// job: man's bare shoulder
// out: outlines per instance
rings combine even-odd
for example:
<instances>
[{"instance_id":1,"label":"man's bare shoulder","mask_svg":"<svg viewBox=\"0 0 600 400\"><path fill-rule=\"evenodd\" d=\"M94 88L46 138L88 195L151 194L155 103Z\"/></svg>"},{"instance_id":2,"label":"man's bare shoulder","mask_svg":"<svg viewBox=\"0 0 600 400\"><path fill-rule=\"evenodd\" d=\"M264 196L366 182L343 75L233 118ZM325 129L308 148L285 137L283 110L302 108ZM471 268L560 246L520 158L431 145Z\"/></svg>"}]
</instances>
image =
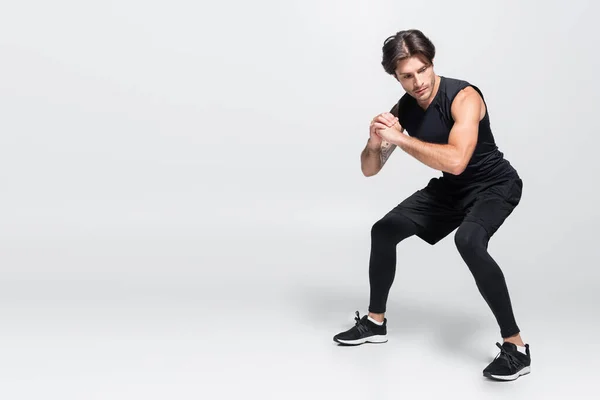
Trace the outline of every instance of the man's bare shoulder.
<instances>
[{"instance_id":1,"label":"man's bare shoulder","mask_svg":"<svg viewBox=\"0 0 600 400\"><path fill-rule=\"evenodd\" d=\"M458 92L452 102L451 108L453 114L459 114L467 110L475 110L480 111L480 120L485 115L486 109L483 99L478 91L472 86L467 86Z\"/></svg>"}]
</instances>

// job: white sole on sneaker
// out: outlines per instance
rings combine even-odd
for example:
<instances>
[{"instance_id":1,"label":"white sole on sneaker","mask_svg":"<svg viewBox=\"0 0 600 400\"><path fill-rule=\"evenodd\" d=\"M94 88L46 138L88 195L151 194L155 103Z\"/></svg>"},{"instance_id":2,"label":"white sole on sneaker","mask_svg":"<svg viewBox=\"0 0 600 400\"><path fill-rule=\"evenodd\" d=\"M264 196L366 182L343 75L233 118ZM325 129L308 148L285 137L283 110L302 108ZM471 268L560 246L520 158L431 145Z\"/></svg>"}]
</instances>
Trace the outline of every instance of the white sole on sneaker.
<instances>
[{"instance_id":1,"label":"white sole on sneaker","mask_svg":"<svg viewBox=\"0 0 600 400\"><path fill-rule=\"evenodd\" d=\"M522 369L518 372L516 374L503 376L501 375L486 374L485 376L498 380L508 381L515 380L519 377L523 375L529 374L531 372L531 368L532 367L528 366Z\"/></svg>"},{"instance_id":2,"label":"white sole on sneaker","mask_svg":"<svg viewBox=\"0 0 600 400\"><path fill-rule=\"evenodd\" d=\"M366 343L384 343L388 341L387 336L388 335L374 335L365 338L354 340L348 340L336 339L336 342L343 344L350 345L358 345Z\"/></svg>"}]
</instances>

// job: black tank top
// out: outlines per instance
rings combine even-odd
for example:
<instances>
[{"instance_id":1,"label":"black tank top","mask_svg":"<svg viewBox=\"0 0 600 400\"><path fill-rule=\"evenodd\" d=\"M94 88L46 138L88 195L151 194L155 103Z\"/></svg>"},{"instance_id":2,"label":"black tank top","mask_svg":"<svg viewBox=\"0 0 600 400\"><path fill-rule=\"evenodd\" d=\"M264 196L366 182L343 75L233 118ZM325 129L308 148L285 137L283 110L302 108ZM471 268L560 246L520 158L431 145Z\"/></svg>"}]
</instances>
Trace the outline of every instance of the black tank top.
<instances>
[{"instance_id":1,"label":"black tank top","mask_svg":"<svg viewBox=\"0 0 600 400\"><path fill-rule=\"evenodd\" d=\"M429 107L425 110L421 108L413 97L406 93L393 108L391 112L399 118L399 122L405 129L409 135L429 143L447 144L450 132L454 122L451 112L451 106L454 99L459 92L466 87L471 86L484 98L480 89L466 81L440 76L441 80L438 91ZM502 152L498 148L491 130L487 102L485 117L479 122L478 139L474 152L465 170L458 176L443 171L443 180L452 185L465 186L484 184L494 181L517 177L517 172L505 158Z\"/></svg>"}]
</instances>

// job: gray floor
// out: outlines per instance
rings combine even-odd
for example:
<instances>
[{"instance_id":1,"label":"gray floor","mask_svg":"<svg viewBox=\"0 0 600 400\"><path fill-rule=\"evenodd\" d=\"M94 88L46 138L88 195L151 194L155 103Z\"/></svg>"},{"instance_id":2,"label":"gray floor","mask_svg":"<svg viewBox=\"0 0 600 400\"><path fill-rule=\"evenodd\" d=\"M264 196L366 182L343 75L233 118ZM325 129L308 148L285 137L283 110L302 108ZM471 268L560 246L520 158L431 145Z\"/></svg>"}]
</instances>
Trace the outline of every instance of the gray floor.
<instances>
[{"instance_id":1,"label":"gray floor","mask_svg":"<svg viewBox=\"0 0 600 400\"><path fill-rule=\"evenodd\" d=\"M509 255L502 258L525 341L530 343L533 355L532 373L512 383L499 383L483 379L480 371L496 353L497 330L493 320L449 240L433 248L410 238L399 248L399 269L389 302L389 343L340 348L330 340L334 333L351 325L355 309L365 313L368 290L365 265L368 245L364 234L298 231L271 236L239 230L234 234L223 232L207 237L159 236L131 239L114 237L58 238L35 242L5 241L1 249L5 259L0 295L0 397L7 399L230 399L251 398L290 399L439 398L449 395L466 399L498 398L527 399L566 398L597 399L598 350L597 295L588 287L534 280L534 265L519 265ZM509 246L510 237L500 235L495 246L499 253Z\"/></svg>"}]
</instances>

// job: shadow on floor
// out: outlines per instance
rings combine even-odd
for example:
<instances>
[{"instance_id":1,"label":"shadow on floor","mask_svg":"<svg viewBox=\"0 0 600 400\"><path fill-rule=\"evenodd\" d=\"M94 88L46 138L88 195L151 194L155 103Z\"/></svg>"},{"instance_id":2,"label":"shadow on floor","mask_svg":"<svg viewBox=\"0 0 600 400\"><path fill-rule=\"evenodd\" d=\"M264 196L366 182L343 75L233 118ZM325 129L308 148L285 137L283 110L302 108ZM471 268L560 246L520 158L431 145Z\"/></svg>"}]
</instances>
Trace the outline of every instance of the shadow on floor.
<instances>
[{"instance_id":1,"label":"shadow on floor","mask_svg":"<svg viewBox=\"0 0 600 400\"><path fill-rule=\"evenodd\" d=\"M446 307L434 302L423 302L413 299L389 301L386 316L388 320L388 336L395 342L416 337L424 339L438 350L457 357L462 357L484 364L490 361L490 349L495 345L492 341L486 345L484 337L494 334L493 316L491 320L476 314L454 308ZM294 304L300 307L300 313L307 323L314 325L328 321L325 325L334 327L335 332L331 332L331 338L335 333L352 327L354 310L358 310L362 316L366 311L366 299L358 295L341 291L330 287L315 287L305 287L295 292ZM490 340L497 340L500 334Z\"/></svg>"}]
</instances>

